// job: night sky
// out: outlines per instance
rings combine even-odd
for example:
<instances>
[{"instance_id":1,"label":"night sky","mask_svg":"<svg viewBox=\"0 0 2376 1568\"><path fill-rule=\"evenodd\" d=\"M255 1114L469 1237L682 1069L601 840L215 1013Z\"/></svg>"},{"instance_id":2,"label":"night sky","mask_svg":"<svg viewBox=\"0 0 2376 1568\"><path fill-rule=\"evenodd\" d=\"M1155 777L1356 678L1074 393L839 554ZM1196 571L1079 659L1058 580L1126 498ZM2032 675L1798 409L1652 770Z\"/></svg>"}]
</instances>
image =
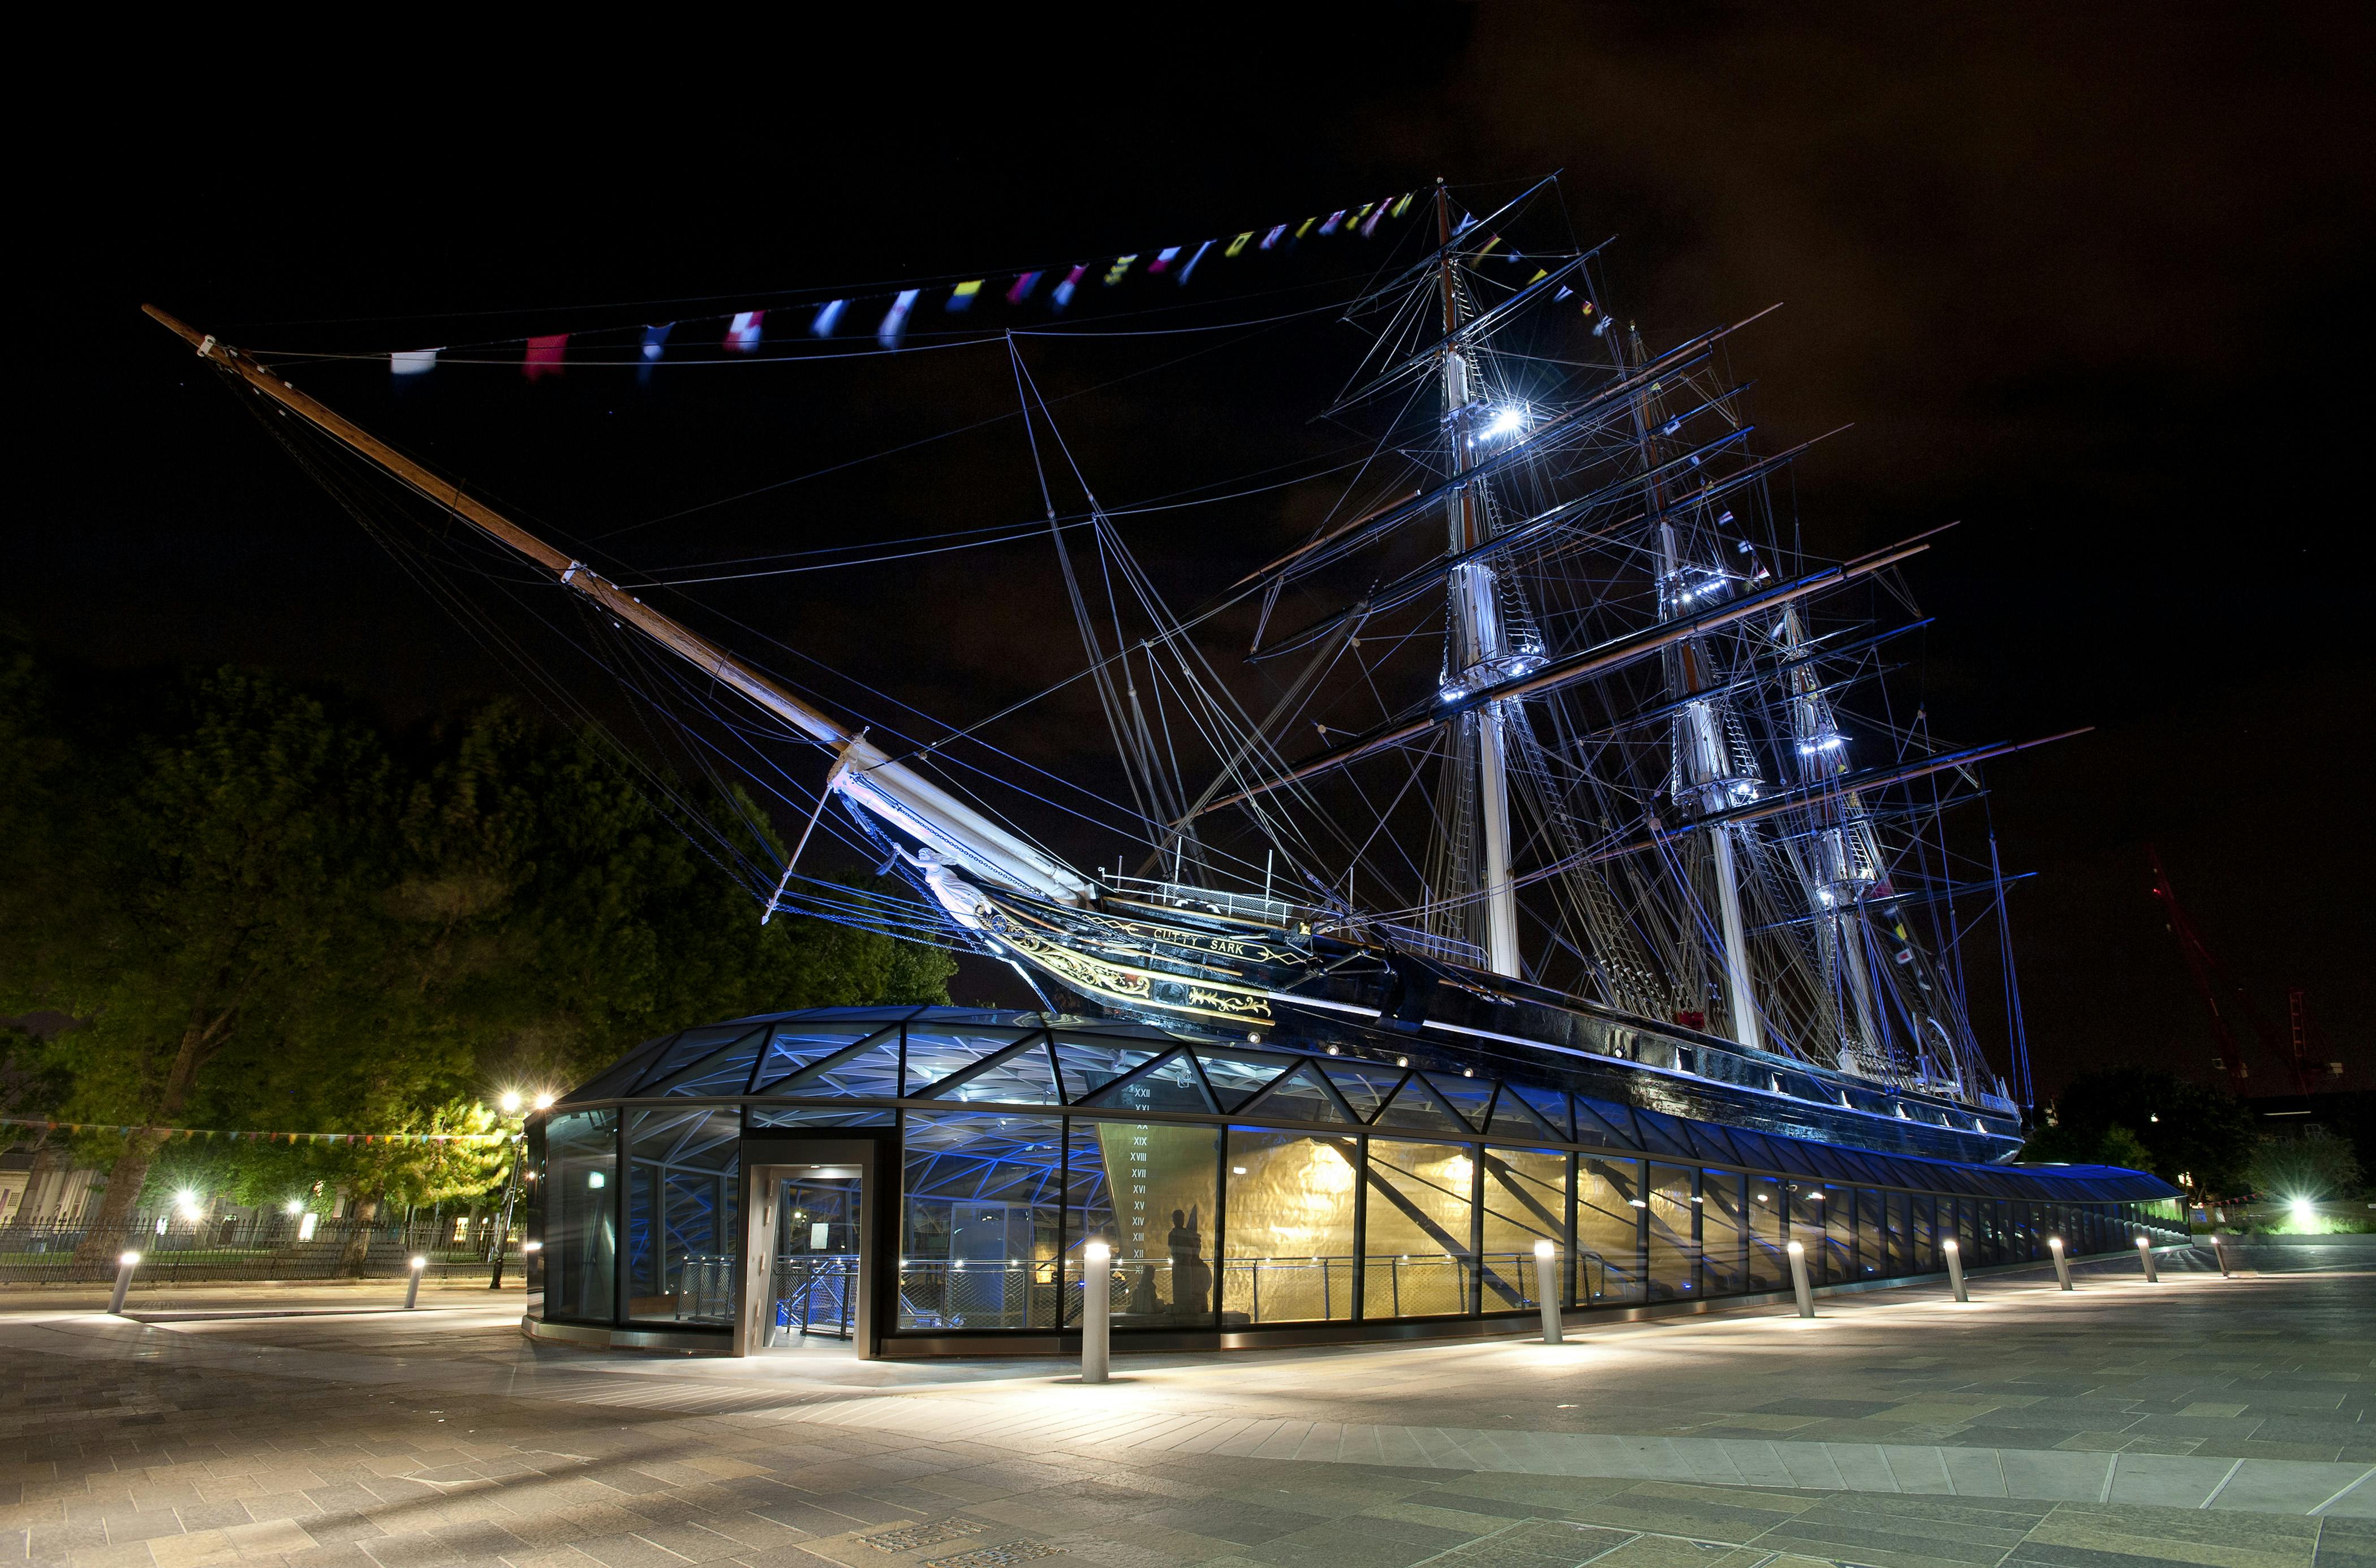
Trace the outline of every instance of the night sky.
<instances>
[{"instance_id":1,"label":"night sky","mask_svg":"<svg viewBox=\"0 0 2376 1568\"><path fill-rule=\"evenodd\" d=\"M705 60L479 64L293 89L243 111L186 77L133 70L93 106L118 131L37 173L21 213L42 284L17 452L32 483L10 512L0 615L61 651L104 664L242 661L352 690L407 722L517 689L137 307L149 299L241 345L361 352L715 313L839 281L980 273L1187 243L1448 179L1480 206L1555 170L1577 233L1614 236L1604 276L1654 346L1784 303L1732 345L1768 451L1848 423L1784 481L1813 552L1838 558L1961 518L1908 576L1935 625L1920 639L1924 704L1942 738L1977 742L2097 725L2096 734L1990 766L1991 810L2017 890L2014 930L2040 1089L2102 1064L2147 1062L2205 1076L2209 1034L2150 888L2144 845L2157 844L2196 921L2275 1024L2296 984L2361 1086L2376 1078L2369 902L2371 656L2352 574L2363 564L2370 33L2358 6L1715 11L1498 6L1371 7L1367 28L1253 41L1170 10L1179 37L1125 40L1126 12L955 20L940 37L814 49L709 40ZM650 388L587 366L532 387L512 368L455 366L398 400L382 368L326 364L300 383L626 570L1028 519L1040 508L1013 422L790 486L781 481L1011 410L1003 348L873 361L720 367ZM945 717L971 719L1076 664L1044 544L702 589L702 602ZM1310 456L1330 438L1306 422L1348 372L1359 340L1301 326L1073 398L1061 416L1099 497L1119 505ZM1146 520L1132 543L1185 604L1301 537L1326 496L1310 486ZM1185 352L1145 340L1028 345L1049 393L1075 393ZM1051 766L1103 767L1086 710L1054 705L1004 734Z\"/></svg>"}]
</instances>

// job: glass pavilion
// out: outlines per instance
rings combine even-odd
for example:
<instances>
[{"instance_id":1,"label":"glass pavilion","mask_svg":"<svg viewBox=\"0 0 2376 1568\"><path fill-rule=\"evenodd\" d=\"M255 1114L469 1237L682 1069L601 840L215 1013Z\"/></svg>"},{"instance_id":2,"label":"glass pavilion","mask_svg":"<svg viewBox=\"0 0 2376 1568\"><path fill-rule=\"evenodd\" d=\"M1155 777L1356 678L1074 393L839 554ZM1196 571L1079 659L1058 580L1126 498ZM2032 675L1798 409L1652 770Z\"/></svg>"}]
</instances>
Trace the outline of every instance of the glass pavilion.
<instances>
[{"instance_id":1,"label":"glass pavilion","mask_svg":"<svg viewBox=\"0 0 2376 1568\"><path fill-rule=\"evenodd\" d=\"M1956 1238L1969 1267L2044 1260L2050 1233L2077 1256L2184 1239L2179 1191L2149 1175L2112 1168L1978 1166L1859 1150L1593 1099L1562 1085L1557 1062L1455 1057L1420 1040L1367 1053L1202 1039L1113 1021L944 1007L820 1010L740 1019L650 1041L552 1107L530 1131L531 1334L603 1343L750 1352L829 1336L874 1357L1057 1351L1080 1318L1084 1241L1110 1241L1116 1342L1150 1348L1511 1331L1537 1310L1534 1247L1553 1243L1563 1308L1629 1313L1788 1290L1788 1241L1802 1242L1816 1287L1852 1287L1943 1270L1942 1242Z\"/></svg>"}]
</instances>

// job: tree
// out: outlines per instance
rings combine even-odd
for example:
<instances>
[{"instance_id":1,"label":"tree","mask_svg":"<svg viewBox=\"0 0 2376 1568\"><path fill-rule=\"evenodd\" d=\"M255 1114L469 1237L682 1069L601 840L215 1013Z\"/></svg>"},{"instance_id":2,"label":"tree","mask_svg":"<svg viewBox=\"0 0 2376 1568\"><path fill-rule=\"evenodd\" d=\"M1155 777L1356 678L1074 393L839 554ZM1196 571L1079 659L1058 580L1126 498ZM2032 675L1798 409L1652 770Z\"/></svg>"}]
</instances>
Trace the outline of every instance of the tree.
<instances>
[{"instance_id":1,"label":"tree","mask_svg":"<svg viewBox=\"0 0 2376 1568\"><path fill-rule=\"evenodd\" d=\"M2355 1194L2363 1183L2363 1172L2349 1142L2314 1125L2293 1136L2273 1137L2261 1142L2250 1164L2250 1181L2255 1195L2264 1199L2315 1201Z\"/></svg>"},{"instance_id":2,"label":"tree","mask_svg":"<svg viewBox=\"0 0 2376 1568\"><path fill-rule=\"evenodd\" d=\"M2083 1163L2131 1164L2131 1159L2112 1158L2105 1142L2116 1129L2127 1132L2147 1157L2140 1167L2174 1184L2184 1174L2197 1192L2218 1194L2240 1193L2248 1183L2246 1172L2258 1139L2250 1109L2227 1095L2155 1069L2125 1068L2081 1075L2070 1081L2050 1105L2051 1124L2037 1130L2024 1148L2022 1158Z\"/></svg>"}]
</instances>

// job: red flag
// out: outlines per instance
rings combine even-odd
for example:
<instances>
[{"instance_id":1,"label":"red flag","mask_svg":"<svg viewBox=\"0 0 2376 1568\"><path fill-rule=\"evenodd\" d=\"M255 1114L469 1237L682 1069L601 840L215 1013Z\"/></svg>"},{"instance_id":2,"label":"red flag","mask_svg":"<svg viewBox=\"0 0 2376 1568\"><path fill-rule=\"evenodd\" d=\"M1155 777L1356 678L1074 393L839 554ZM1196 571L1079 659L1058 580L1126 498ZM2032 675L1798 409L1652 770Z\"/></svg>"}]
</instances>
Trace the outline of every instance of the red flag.
<instances>
[{"instance_id":1,"label":"red flag","mask_svg":"<svg viewBox=\"0 0 2376 1568\"><path fill-rule=\"evenodd\" d=\"M528 339L523 369L525 376L532 382L549 374L556 375L562 374L567 334L551 335Z\"/></svg>"}]
</instances>

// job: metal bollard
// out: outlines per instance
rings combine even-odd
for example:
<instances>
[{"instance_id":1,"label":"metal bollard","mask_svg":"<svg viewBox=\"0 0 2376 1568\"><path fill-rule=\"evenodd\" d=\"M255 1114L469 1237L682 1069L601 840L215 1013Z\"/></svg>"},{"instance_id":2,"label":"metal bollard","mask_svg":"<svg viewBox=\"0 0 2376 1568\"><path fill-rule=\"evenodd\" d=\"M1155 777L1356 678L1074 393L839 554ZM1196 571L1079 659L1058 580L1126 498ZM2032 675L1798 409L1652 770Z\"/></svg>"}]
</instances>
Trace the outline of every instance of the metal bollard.
<instances>
[{"instance_id":1,"label":"metal bollard","mask_svg":"<svg viewBox=\"0 0 2376 1568\"><path fill-rule=\"evenodd\" d=\"M2049 1242L2061 1289L2067 1292L2073 1290L2063 1239L2059 1236L2049 1236Z\"/></svg>"},{"instance_id":2,"label":"metal bollard","mask_svg":"<svg viewBox=\"0 0 2376 1568\"><path fill-rule=\"evenodd\" d=\"M1968 1290L1966 1282L1958 1241L1950 1237L1942 1243L1951 1287L1955 1301L1969 1303Z\"/></svg>"},{"instance_id":3,"label":"metal bollard","mask_svg":"<svg viewBox=\"0 0 2376 1568\"><path fill-rule=\"evenodd\" d=\"M2217 1235L2214 1234L2210 1238L2216 1263L2223 1278L2232 1277L2223 1247Z\"/></svg>"},{"instance_id":4,"label":"metal bollard","mask_svg":"<svg viewBox=\"0 0 2376 1568\"><path fill-rule=\"evenodd\" d=\"M108 1312L112 1314L122 1314L135 1271L142 1259L138 1252L126 1251L120 1254L118 1270Z\"/></svg>"},{"instance_id":5,"label":"metal bollard","mask_svg":"<svg viewBox=\"0 0 2376 1568\"><path fill-rule=\"evenodd\" d=\"M1084 1243L1084 1291L1081 1377L1082 1384L1101 1384L1107 1381L1110 1359L1110 1338L1111 1246L1102 1241L1091 1241Z\"/></svg>"},{"instance_id":6,"label":"metal bollard","mask_svg":"<svg viewBox=\"0 0 2376 1568\"><path fill-rule=\"evenodd\" d=\"M1799 1317L1811 1318L1815 1316L1804 1250L1801 1243L1792 1240L1787 1247Z\"/></svg>"},{"instance_id":7,"label":"metal bollard","mask_svg":"<svg viewBox=\"0 0 2376 1568\"><path fill-rule=\"evenodd\" d=\"M410 1276L404 1306L405 1311L416 1310L418 1296L427 1260L424 1256L415 1256L410 1260Z\"/></svg>"},{"instance_id":8,"label":"metal bollard","mask_svg":"<svg viewBox=\"0 0 2376 1568\"><path fill-rule=\"evenodd\" d=\"M2150 1239L2144 1236L2138 1236L2135 1241L2137 1247L2145 1281L2149 1283L2157 1283L2157 1271L2153 1254Z\"/></svg>"},{"instance_id":9,"label":"metal bollard","mask_svg":"<svg viewBox=\"0 0 2376 1568\"><path fill-rule=\"evenodd\" d=\"M1553 1242L1538 1239L1534 1247L1537 1276L1537 1287L1541 1320L1542 1341L1550 1346L1562 1343L1562 1336Z\"/></svg>"}]
</instances>

